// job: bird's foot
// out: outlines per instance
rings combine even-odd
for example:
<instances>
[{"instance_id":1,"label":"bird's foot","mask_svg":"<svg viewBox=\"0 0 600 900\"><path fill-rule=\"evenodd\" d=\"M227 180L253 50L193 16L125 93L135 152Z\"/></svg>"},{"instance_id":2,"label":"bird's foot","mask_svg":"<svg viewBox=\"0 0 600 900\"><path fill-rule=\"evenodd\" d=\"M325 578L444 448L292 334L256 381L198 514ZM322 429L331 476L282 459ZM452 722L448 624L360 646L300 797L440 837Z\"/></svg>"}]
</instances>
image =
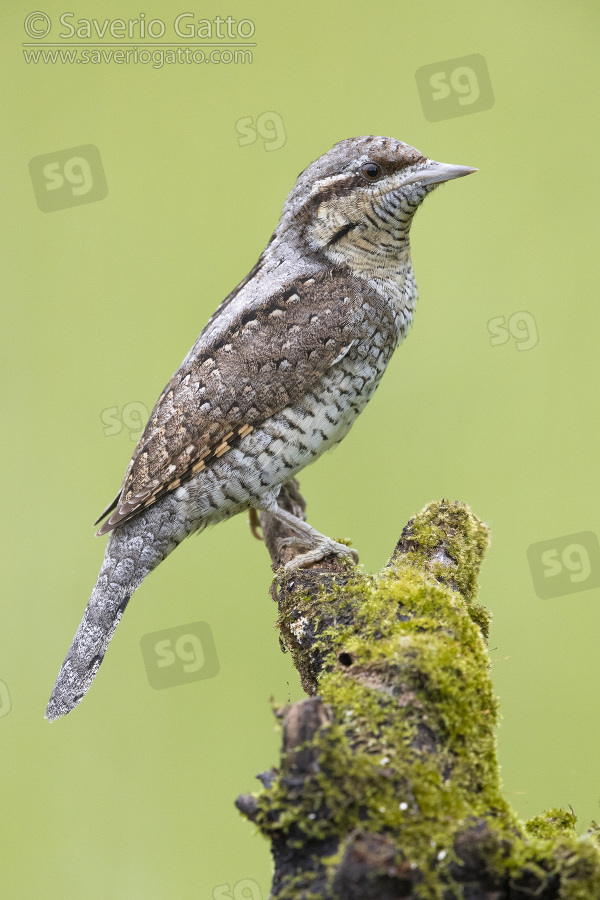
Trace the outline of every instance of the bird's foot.
<instances>
[{"instance_id":1,"label":"bird's foot","mask_svg":"<svg viewBox=\"0 0 600 900\"><path fill-rule=\"evenodd\" d=\"M342 558L350 559L354 564L358 563L358 555L357 551L340 542L335 541L317 531L302 519L281 507L277 503L277 494L268 494L259 499L254 507L267 511L282 527L293 534L280 540L281 546L298 546L307 548L305 553L301 553L284 565L283 574L288 575L293 572L319 562L328 556L333 555Z\"/></svg>"},{"instance_id":2,"label":"bird's foot","mask_svg":"<svg viewBox=\"0 0 600 900\"><path fill-rule=\"evenodd\" d=\"M311 545L309 550L296 556L283 567L283 575L287 576L300 569L308 567L324 559L328 556L333 555L343 559L349 559L353 564L357 564L359 560L358 552L345 544L333 540L325 536L320 536L319 541ZM289 537L281 541L282 546L307 546L307 541L299 537Z\"/></svg>"}]
</instances>

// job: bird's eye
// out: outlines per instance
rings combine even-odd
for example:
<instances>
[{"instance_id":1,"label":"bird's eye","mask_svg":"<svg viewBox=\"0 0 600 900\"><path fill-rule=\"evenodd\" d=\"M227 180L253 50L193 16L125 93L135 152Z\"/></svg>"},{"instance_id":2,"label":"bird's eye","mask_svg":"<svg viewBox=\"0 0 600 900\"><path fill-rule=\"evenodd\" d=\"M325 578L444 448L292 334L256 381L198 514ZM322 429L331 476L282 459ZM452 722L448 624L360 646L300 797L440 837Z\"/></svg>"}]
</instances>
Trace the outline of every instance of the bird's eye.
<instances>
[{"instance_id":1,"label":"bird's eye","mask_svg":"<svg viewBox=\"0 0 600 900\"><path fill-rule=\"evenodd\" d=\"M378 181L383 175L382 167L374 163L368 163L362 166L361 173L365 179L371 182Z\"/></svg>"}]
</instances>

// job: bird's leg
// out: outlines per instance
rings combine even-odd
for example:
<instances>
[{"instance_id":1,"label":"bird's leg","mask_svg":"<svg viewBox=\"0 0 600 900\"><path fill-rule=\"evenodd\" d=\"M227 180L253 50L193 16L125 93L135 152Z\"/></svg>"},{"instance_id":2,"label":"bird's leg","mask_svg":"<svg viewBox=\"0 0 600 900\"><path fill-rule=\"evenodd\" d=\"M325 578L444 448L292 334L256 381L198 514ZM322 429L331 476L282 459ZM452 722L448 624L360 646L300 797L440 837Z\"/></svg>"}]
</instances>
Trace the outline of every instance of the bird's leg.
<instances>
[{"instance_id":1,"label":"bird's leg","mask_svg":"<svg viewBox=\"0 0 600 900\"><path fill-rule=\"evenodd\" d=\"M263 497L260 502L253 504L258 508L268 513L282 525L294 533L292 537L284 539L281 543L292 543L307 547L307 551L297 556L284 566L286 574L320 561L329 555L334 555L344 558L350 558L354 563L358 563L358 555L357 551L322 534L313 528L307 523L279 506L274 495L270 494Z\"/></svg>"}]
</instances>

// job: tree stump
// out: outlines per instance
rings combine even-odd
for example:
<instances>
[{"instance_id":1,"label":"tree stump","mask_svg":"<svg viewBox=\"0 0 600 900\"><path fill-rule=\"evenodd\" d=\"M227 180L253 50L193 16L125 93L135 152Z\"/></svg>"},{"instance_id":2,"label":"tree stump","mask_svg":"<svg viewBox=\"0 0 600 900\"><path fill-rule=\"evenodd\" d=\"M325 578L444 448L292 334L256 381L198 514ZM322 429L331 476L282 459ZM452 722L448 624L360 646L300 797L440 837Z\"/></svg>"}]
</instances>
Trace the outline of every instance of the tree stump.
<instances>
[{"instance_id":1,"label":"tree stump","mask_svg":"<svg viewBox=\"0 0 600 900\"><path fill-rule=\"evenodd\" d=\"M487 646L490 613L476 601L478 572L489 541L488 529L464 503L443 501L430 503L406 525L390 560L378 575L366 575L357 567L333 557L287 576L281 567L301 551L285 540L290 537L268 514L260 513L260 526L278 576L274 584L282 648L290 652L309 698L275 712L284 730L280 765L258 776L263 791L239 797L235 805L270 840L275 869L271 898L282 900L397 900L401 898L488 900L598 900L600 896L600 850L596 825L586 835L578 836L572 811L552 810L524 824L501 795L496 754L497 703L490 682ZM303 517L305 505L294 478L283 487L279 502L285 508Z\"/></svg>"}]
</instances>

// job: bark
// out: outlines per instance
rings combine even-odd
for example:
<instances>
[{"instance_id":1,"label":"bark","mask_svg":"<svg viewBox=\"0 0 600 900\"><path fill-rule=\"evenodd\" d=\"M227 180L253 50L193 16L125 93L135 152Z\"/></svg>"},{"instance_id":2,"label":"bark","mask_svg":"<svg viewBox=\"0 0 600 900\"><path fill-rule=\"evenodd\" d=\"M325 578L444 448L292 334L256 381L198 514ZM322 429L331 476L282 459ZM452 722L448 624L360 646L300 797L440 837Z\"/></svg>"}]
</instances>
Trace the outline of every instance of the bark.
<instances>
[{"instance_id":1,"label":"bark","mask_svg":"<svg viewBox=\"0 0 600 900\"><path fill-rule=\"evenodd\" d=\"M596 825L584 836L577 835L573 811L551 810L528 822L521 822L502 797L496 755L498 705L492 691L486 645L490 614L476 601L478 572L489 541L488 529L464 503L432 502L407 524L387 565L375 576L365 575L359 568L333 558L288 575L280 568L302 549L289 544L288 535L268 514L260 513L260 526L277 575L272 592L279 608L280 642L293 658L308 698L276 712L284 733L280 765L260 775L262 792L240 796L235 805L270 840L275 869L271 897L287 900L396 900L402 898L489 900L551 899L590 900L600 897L600 854ZM280 505L303 517L305 505L294 479L282 488Z\"/></svg>"}]
</instances>

